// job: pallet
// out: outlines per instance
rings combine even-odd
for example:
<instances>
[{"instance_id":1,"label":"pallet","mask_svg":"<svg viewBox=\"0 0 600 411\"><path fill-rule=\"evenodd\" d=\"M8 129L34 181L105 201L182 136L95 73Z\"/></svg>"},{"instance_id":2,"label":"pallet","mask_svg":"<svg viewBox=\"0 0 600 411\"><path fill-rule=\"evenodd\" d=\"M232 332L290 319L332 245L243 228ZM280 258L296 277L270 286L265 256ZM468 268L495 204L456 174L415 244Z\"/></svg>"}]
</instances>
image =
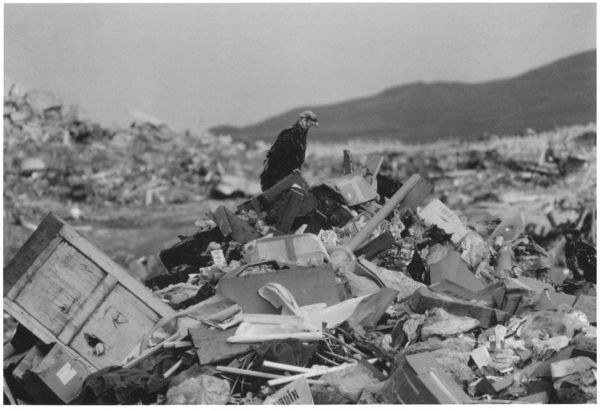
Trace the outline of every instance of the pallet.
<instances>
[{"instance_id":1,"label":"pallet","mask_svg":"<svg viewBox=\"0 0 600 411\"><path fill-rule=\"evenodd\" d=\"M173 315L174 310L157 298L148 289L61 219L50 212L4 270L4 309L45 343L56 343L67 352L95 369L118 364L135 348L144 333L154 326L161 318ZM104 343L105 353L100 356L93 354L93 348L86 341L85 334L95 335Z\"/></svg>"}]
</instances>

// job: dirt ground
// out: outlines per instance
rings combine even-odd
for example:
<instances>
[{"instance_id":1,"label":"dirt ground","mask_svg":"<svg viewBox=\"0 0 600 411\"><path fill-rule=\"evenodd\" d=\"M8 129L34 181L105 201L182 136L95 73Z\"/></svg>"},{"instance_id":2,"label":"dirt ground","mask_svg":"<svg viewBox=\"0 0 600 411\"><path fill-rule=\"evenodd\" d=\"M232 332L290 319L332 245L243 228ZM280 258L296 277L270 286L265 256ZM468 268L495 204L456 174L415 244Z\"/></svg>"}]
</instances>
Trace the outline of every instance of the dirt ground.
<instances>
[{"instance_id":1,"label":"dirt ground","mask_svg":"<svg viewBox=\"0 0 600 411\"><path fill-rule=\"evenodd\" d=\"M232 209L240 201L234 200L218 200L208 199L198 203L192 203L148 208L144 209L124 209L105 212L89 220L85 218L79 221L67 221L77 228L79 232L112 258L123 261L126 256L137 258L157 253L177 241L177 235L189 235L196 231L195 222L222 204ZM7 223L5 218L4 235L4 265L6 265L24 243L32 232L32 227ZM32 225L36 225L41 221L31 221Z\"/></svg>"}]
</instances>

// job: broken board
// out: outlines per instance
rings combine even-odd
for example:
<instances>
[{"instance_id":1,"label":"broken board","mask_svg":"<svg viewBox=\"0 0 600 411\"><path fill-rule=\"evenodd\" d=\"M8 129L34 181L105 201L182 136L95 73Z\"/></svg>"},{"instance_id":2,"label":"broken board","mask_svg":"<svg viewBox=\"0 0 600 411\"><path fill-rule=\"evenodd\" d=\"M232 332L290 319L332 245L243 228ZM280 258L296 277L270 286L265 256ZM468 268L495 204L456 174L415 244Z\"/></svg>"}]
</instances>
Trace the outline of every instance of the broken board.
<instances>
[{"instance_id":1,"label":"broken board","mask_svg":"<svg viewBox=\"0 0 600 411\"><path fill-rule=\"evenodd\" d=\"M4 310L8 313L45 343L57 343L65 352L94 369L98 369L120 363L140 341L141 337L163 317L173 315L174 311L155 296L149 290L62 220L50 213L43 221L4 270ZM97 336L104 344L105 352L102 356L93 355L93 348L86 341L86 334Z\"/></svg>"}]
</instances>

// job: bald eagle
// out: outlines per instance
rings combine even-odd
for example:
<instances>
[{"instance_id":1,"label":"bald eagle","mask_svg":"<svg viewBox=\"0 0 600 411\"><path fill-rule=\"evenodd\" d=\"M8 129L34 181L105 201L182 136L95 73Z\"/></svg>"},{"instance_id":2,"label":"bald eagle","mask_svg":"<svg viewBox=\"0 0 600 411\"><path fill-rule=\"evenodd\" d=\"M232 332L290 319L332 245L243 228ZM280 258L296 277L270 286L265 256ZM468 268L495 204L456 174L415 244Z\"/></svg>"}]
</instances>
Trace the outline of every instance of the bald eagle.
<instances>
[{"instance_id":1,"label":"bald eagle","mask_svg":"<svg viewBox=\"0 0 600 411\"><path fill-rule=\"evenodd\" d=\"M581 233L575 229L569 229L563 234L567 240L565 246L565 256L567 268L571 271L575 280L578 281L584 280L596 284L597 268L596 249L592 246L586 243L581 240Z\"/></svg>"},{"instance_id":2,"label":"bald eagle","mask_svg":"<svg viewBox=\"0 0 600 411\"><path fill-rule=\"evenodd\" d=\"M291 173L296 169L300 169L305 159L306 139L308 130L313 126L318 127L318 120L314 113L310 111L305 111L300 114L300 118L290 127L280 132L271 148L267 152L264 162L264 169L260 176L262 190L264 191L271 187Z\"/></svg>"}]
</instances>

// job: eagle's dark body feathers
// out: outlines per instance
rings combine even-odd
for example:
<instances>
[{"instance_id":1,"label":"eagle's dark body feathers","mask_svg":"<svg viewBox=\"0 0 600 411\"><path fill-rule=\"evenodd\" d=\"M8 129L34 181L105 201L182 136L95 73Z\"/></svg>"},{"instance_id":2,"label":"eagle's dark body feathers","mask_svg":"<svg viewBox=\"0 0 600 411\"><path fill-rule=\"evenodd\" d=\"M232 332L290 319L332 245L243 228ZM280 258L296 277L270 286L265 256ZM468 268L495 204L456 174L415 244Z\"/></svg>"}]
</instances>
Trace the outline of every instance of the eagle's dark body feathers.
<instances>
[{"instance_id":1,"label":"eagle's dark body feathers","mask_svg":"<svg viewBox=\"0 0 600 411\"><path fill-rule=\"evenodd\" d=\"M287 176L295 169L300 169L305 160L305 156L307 140L307 134L311 125L318 125L317 119L312 112L307 111L301 114L301 118L292 126L280 132L271 148L267 152L264 162L264 169L260 176L261 185L263 192Z\"/></svg>"},{"instance_id":2,"label":"eagle's dark body feathers","mask_svg":"<svg viewBox=\"0 0 600 411\"><path fill-rule=\"evenodd\" d=\"M596 284L596 262L596 249L590 245L583 242L580 237L580 233L576 230L569 230L565 247L565 255L567 266L574 276L575 280L583 280Z\"/></svg>"}]
</instances>

